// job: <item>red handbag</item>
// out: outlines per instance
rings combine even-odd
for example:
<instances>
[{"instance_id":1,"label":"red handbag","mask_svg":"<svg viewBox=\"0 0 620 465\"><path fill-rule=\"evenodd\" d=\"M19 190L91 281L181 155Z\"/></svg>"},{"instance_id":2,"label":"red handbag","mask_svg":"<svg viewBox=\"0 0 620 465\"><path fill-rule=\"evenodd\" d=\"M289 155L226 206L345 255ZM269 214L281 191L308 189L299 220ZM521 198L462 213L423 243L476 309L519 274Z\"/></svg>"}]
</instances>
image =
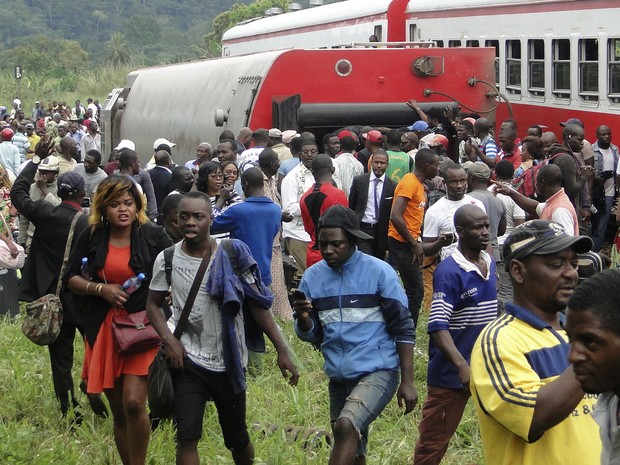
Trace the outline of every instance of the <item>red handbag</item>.
<instances>
[{"instance_id":1,"label":"red handbag","mask_svg":"<svg viewBox=\"0 0 620 465\"><path fill-rule=\"evenodd\" d=\"M134 353L148 350L161 344L161 339L149 321L146 311L134 312L136 313L122 314L118 313L114 315L112 322L113 332L116 342L119 353Z\"/></svg>"}]
</instances>

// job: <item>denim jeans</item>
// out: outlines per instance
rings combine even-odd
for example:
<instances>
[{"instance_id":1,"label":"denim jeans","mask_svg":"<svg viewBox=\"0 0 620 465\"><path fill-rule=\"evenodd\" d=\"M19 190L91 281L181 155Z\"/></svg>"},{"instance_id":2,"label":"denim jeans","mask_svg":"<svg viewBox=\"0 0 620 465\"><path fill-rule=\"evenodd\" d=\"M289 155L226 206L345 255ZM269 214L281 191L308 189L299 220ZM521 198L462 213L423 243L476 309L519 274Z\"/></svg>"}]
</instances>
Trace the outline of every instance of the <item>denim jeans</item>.
<instances>
[{"instance_id":1,"label":"denim jeans","mask_svg":"<svg viewBox=\"0 0 620 465\"><path fill-rule=\"evenodd\" d=\"M400 376L398 371L380 370L365 375L355 380L339 382L330 379L329 386L330 408L330 421L332 425L340 418L348 418L359 433L357 456L365 456L368 437L368 430L370 423L376 419L393 397L397 389Z\"/></svg>"},{"instance_id":2,"label":"denim jeans","mask_svg":"<svg viewBox=\"0 0 620 465\"><path fill-rule=\"evenodd\" d=\"M594 244L592 250L599 253L604 241L607 228L613 205L614 197L610 196L605 196L605 205L606 207L605 212L600 211L596 214L597 218L596 217L597 221L592 221L594 230L593 229L592 236L593 242Z\"/></svg>"},{"instance_id":3,"label":"denim jeans","mask_svg":"<svg viewBox=\"0 0 620 465\"><path fill-rule=\"evenodd\" d=\"M414 259L411 247L408 243L401 242L389 236L388 241L391 261L398 270L408 299L408 308L414 321L415 328L417 329L418 319L421 305L424 295L424 287L422 270L420 266Z\"/></svg>"}]
</instances>

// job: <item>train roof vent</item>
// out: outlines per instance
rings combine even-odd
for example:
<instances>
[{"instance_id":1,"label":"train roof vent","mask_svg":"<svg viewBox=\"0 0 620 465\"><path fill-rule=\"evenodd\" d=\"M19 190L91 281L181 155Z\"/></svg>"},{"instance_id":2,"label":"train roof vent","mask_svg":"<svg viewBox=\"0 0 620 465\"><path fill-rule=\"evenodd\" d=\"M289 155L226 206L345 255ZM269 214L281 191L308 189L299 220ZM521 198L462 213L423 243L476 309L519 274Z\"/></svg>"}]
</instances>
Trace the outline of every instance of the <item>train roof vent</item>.
<instances>
[{"instance_id":1,"label":"train roof vent","mask_svg":"<svg viewBox=\"0 0 620 465\"><path fill-rule=\"evenodd\" d=\"M310 6L313 7L318 6L322 6L324 3L324 1L322 0L310 0L309 3Z\"/></svg>"},{"instance_id":2,"label":"train roof vent","mask_svg":"<svg viewBox=\"0 0 620 465\"><path fill-rule=\"evenodd\" d=\"M273 7L266 10L265 11L265 16L273 16L277 15L282 14L282 9L278 7Z\"/></svg>"},{"instance_id":3,"label":"train roof vent","mask_svg":"<svg viewBox=\"0 0 620 465\"><path fill-rule=\"evenodd\" d=\"M302 5L299 3L295 2L288 4L288 9L290 12L302 10Z\"/></svg>"}]
</instances>

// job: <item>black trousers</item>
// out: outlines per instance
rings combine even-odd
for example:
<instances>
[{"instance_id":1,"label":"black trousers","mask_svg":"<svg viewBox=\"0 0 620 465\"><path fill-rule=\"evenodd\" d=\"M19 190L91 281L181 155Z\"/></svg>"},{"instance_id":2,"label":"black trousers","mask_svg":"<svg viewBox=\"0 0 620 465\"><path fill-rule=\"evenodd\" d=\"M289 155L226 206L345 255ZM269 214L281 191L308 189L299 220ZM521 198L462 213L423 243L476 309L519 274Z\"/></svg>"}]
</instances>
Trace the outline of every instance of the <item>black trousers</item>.
<instances>
[{"instance_id":1,"label":"black trousers","mask_svg":"<svg viewBox=\"0 0 620 465\"><path fill-rule=\"evenodd\" d=\"M64 321L59 335L55 342L48 346L52 373L53 384L55 393L60 403L60 408L63 415L65 415L71 406L77 407L79 404L75 398L74 385L72 375L72 370L74 358L74 340L77 329L83 337L83 331L81 327L77 327L71 321Z\"/></svg>"},{"instance_id":2,"label":"black trousers","mask_svg":"<svg viewBox=\"0 0 620 465\"><path fill-rule=\"evenodd\" d=\"M420 308L424 297L424 290L422 269L414 259L411 247L408 243L401 242L389 236L388 240L390 255L390 259L397 268L399 272L408 300L408 307L414 321L417 330L418 320Z\"/></svg>"},{"instance_id":3,"label":"black trousers","mask_svg":"<svg viewBox=\"0 0 620 465\"><path fill-rule=\"evenodd\" d=\"M387 250L385 237L381 238L378 237L379 234L377 224L372 224L361 222L360 225L360 230L372 236L372 239L367 240L361 239L358 240L358 249L367 254L383 260L385 260Z\"/></svg>"}]
</instances>

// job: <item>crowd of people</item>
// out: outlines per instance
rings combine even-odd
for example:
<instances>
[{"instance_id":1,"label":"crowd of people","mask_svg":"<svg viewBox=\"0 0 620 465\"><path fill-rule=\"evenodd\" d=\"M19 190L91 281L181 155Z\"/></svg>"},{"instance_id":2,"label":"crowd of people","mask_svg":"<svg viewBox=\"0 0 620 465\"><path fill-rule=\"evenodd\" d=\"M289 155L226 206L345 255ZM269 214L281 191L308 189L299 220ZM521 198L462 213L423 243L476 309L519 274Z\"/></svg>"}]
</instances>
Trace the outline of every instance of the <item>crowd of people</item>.
<instances>
[{"instance_id":1,"label":"crowd of people","mask_svg":"<svg viewBox=\"0 0 620 465\"><path fill-rule=\"evenodd\" d=\"M153 153L139 155L132 140L122 139L103 164L97 123L100 107L89 99L89 107L37 104L28 118L17 100L4 118L0 148L0 213L5 217L0 236L13 251L14 239L29 252L20 283L20 300L31 301L53 291L61 278L64 319L60 337L49 346L54 388L62 414L79 423L81 415L72 380L73 347L76 330L84 338L85 350L80 387L97 415L113 414L115 440L123 465L145 464L151 424L147 407L147 372L158 346L120 353L115 340L115 321L144 310L161 339L174 373L177 464L196 464L206 402L215 402L225 443L236 464L253 464L254 451L246 426L246 370L251 376L264 371L265 334L276 348L278 368L292 386L300 377L277 324L292 324L298 337L321 350L329 384L330 416L334 438L329 464L365 464L369 426L395 395L405 414L413 411L418 399L413 373L415 344L420 312L428 310L429 353L426 396L412 459L416 465L440 464L471 397L478 415L485 462L496 464L593 464L618 461L616 433L619 385L615 381L620 336L619 271L605 271L579 285L578 254L603 249L615 197L618 154L609 126L598 126L594 144L587 143L582 122L572 117L555 131L532 125L521 139L515 121L503 121L495 135L491 120L436 108L426 113L412 99L413 125L398 129L351 126L323 135L273 128L222 132L218 140L200 143L192 160L176 165L175 143L163 137L153 141ZM178 339L172 334L188 301L191 308L187 328ZM74 230L67 273L60 276L69 230ZM145 277L132 293L124 284L141 275ZM606 293L605 304L594 304L600 291Z\"/></svg>"}]
</instances>

